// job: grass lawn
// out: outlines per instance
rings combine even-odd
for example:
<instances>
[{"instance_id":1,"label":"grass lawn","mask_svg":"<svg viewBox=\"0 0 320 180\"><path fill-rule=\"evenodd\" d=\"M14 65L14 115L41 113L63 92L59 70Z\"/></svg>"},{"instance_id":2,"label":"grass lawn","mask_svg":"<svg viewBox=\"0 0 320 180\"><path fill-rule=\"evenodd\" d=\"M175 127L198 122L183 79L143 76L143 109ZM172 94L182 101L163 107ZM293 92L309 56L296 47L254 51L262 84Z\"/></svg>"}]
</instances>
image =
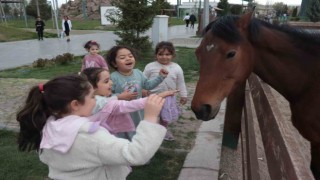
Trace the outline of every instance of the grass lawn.
<instances>
[{"instance_id":1,"label":"grass lawn","mask_svg":"<svg viewBox=\"0 0 320 180\"><path fill-rule=\"evenodd\" d=\"M27 31L27 30L16 28L11 27L7 27L0 25L0 42L16 41L23 40L33 39L37 39L37 35L36 31L32 32ZM52 34L50 33L44 32L44 36L45 38L56 37L56 34Z\"/></svg>"},{"instance_id":2,"label":"grass lawn","mask_svg":"<svg viewBox=\"0 0 320 180\"><path fill-rule=\"evenodd\" d=\"M24 20L18 20L20 19L16 20L8 20L7 23L8 26L5 26L4 23L0 23L0 42L4 42L15 41L33 39L37 39L37 35L36 31L32 32L23 29L21 28L26 28L26 24ZM116 26L102 26L100 20L72 20L72 29L77 30L103 30L112 31L116 30ZM168 22L169 26L178 25L183 25L184 21L175 17L170 17ZM51 19L46 21L45 20L46 27L45 25L45 29L55 29L55 28ZM44 37L47 38L56 38L57 34L53 33L44 32ZM33 28L35 27L34 22L35 24L35 20L29 19L28 18L27 25L28 23L28 28ZM60 20L58 21L59 25L59 26L61 30L61 22Z\"/></svg>"},{"instance_id":3,"label":"grass lawn","mask_svg":"<svg viewBox=\"0 0 320 180\"><path fill-rule=\"evenodd\" d=\"M24 66L0 71L0 78L28 78L45 79L49 79L55 76L72 73L76 73L80 70L81 66L82 56L75 57L75 60L70 63L66 65L51 65L47 67L41 68L34 68L30 66ZM194 80L197 75L199 67L194 53L194 49L190 48L176 48L177 55L174 61L178 63L184 71L186 82ZM137 58L136 67L137 68L143 71L146 64L153 61L154 57L153 53L148 53L141 55L141 58Z\"/></svg>"},{"instance_id":4,"label":"grass lawn","mask_svg":"<svg viewBox=\"0 0 320 180\"><path fill-rule=\"evenodd\" d=\"M41 163L35 151L27 153L18 151L16 141L17 133L4 130L0 130L0 179L9 180L41 180L46 179L48 172L47 166ZM166 148L166 151L158 151L151 160L149 165L133 167L133 172L128 176L127 180L176 180L179 174L186 156L188 152L181 152L177 153L174 151L176 148L183 149L184 147L178 147L172 143L164 142L162 146ZM66 65L52 65L41 68L35 68L28 66L21 67L0 71L0 78L25 78L48 79L58 75L76 73L80 70L82 57L80 56L74 58L74 61ZM199 67L194 54L194 49L190 48L176 48L177 56L174 61L180 64L184 71L185 77L187 82L194 81L197 76ZM153 61L153 53L149 53L145 54L137 60L136 67L143 71L146 64ZM194 138L195 134L191 134L187 137L191 136ZM188 149L191 147L186 147Z\"/></svg>"},{"instance_id":5,"label":"grass lawn","mask_svg":"<svg viewBox=\"0 0 320 180\"><path fill-rule=\"evenodd\" d=\"M77 30L115 30L116 28L112 26L105 26L101 25L101 20L72 20L71 18L72 24L72 29ZM8 19L7 24L9 27L22 28L26 28L26 24L24 20L20 20L19 19L15 20L9 20ZM177 25L181 25L185 24L183 20L175 17L170 17L168 22L169 26ZM50 20L44 21L46 26L45 25L45 29L55 29L55 25L54 27L53 22L50 18ZM27 22L28 28L34 28L35 26L35 20L31 19L28 19ZM58 20L58 24L61 30L61 20Z\"/></svg>"}]
</instances>

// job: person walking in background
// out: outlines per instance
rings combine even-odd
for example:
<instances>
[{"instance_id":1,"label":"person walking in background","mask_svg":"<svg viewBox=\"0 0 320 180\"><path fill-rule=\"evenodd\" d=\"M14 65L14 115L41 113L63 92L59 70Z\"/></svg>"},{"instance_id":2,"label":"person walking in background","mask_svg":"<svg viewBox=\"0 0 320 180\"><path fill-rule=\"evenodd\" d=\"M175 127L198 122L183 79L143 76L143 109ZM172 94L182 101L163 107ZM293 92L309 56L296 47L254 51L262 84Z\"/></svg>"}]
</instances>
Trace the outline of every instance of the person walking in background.
<instances>
[{"instance_id":1,"label":"person walking in background","mask_svg":"<svg viewBox=\"0 0 320 180\"><path fill-rule=\"evenodd\" d=\"M176 63L172 61L176 55L174 45L170 42L162 41L157 44L155 50L156 61L147 64L144 70L144 75L148 78L153 78L157 76L160 69L165 69L168 71L168 75L166 79L156 87L150 91L151 94L156 93L160 93L164 91L171 90L179 90L180 98L180 104L185 105L187 102L187 91L185 83L183 71L181 67ZM160 124L167 128L170 123L177 120L181 112L180 108L177 104L175 95L167 98L163 110L160 115ZM173 141L174 139L173 134L167 129L167 133L164 140ZM148 92L145 94L149 94Z\"/></svg>"},{"instance_id":2,"label":"person walking in background","mask_svg":"<svg viewBox=\"0 0 320 180\"><path fill-rule=\"evenodd\" d=\"M41 18L39 17L37 17L35 24L36 29L38 36L38 40L43 40L43 33L45 24Z\"/></svg>"},{"instance_id":3,"label":"person walking in background","mask_svg":"<svg viewBox=\"0 0 320 180\"><path fill-rule=\"evenodd\" d=\"M197 20L195 15L192 13L190 16L189 21L190 19L190 28L194 29L194 24Z\"/></svg>"},{"instance_id":4,"label":"person walking in background","mask_svg":"<svg viewBox=\"0 0 320 180\"><path fill-rule=\"evenodd\" d=\"M78 75L67 75L59 77L53 79L44 84L40 84L32 87L28 94L27 100L17 115L17 120L20 126L20 130L18 136L18 147L20 151L29 151L36 150L41 162L49 166L49 179L72 180L125 180L132 169L128 166L137 165L143 165L151 159L159 148L166 133L166 129L162 126L158 124L158 115L165 101L163 98L157 95L149 96L145 103L145 115L136 130L136 134L131 141L115 137L106 129L100 126L94 131L89 131L93 123L88 119L95 105L94 91L91 85L85 78Z\"/></svg>"},{"instance_id":5,"label":"person walking in background","mask_svg":"<svg viewBox=\"0 0 320 180\"><path fill-rule=\"evenodd\" d=\"M190 17L189 13L186 13L186 16L182 19L185 21L186 25L186 27L188 27L190 22Z\"/></svg>"},{"instance_id":6,"label":"person walking in background","mask_svg":"<svg viewBox=\"0 0 320 180\"><path fill-rule=\"evenodd\" d=\"M107 64L105 60L102 56L97 53L99 53L100 45L95 41L91 40L85 43L84 47L88 52L88 54L84 56L82 64L81 71L82 71L87 68L92 67L99 67L104 68L107 70L109 69Z\"/></svg>"},{"instance_id":7,"label":"person walking in background","mask_svg":"<svg viewBox=\"0 0 320 180\"><path fill-rule=\"evenodd\" d=\"M62 22L62 27L63 31L67 37L67 42L71 41L70 40L70 33L72 26L71 20L70 20L68 16L64 16Z\"/></svg>"},{"instance_id":8,"label":"person walking in background","mask_svg":"<svg viewBox=\"0 0 320 180\"><path fill-rule=\"evenodd\" d=\"M111 48L108 52L105 58L107 61L109 66L116 70L111 74L111 79L113 83L112 89L114 94L118 96L120 100L119 95L126 91L131 95L126 99L120 98L123 100L131 100L143 97L142 96L142 89L150 90L154 88L164 80L167 76L168 72L164 69L158 70L158 75L153 79L147 79L143 73L139 69L135 69L136 57L133 50L130 47L118 45ZM134 112L130 113L132 119L136 128L143 117L144 112L141 110ZM122 133L122 137L126 138L128 137L131 139L135 132ZM121 137L120 133L118 137Z\"/></svg>"}]
</instances>

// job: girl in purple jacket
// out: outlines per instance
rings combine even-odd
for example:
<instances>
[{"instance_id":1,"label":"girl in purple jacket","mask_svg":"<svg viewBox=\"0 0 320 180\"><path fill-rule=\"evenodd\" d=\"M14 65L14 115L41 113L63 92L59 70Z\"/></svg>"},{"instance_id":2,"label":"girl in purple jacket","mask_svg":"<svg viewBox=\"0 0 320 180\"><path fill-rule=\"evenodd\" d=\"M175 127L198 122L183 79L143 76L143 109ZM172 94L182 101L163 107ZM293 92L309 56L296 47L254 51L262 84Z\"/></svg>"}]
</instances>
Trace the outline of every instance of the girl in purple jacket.
<instances>
[{"instance_id":1,"label":"girl in purple jacket","mask_svg":"<svg viewBox=\"0 0 320 180\"><path fill-rule=\"evenodd\" d=\"M123 132L131 132L135 131L135 127L129 113L143 109L144 109L147 98L141 98L129 101L120 99L127 99L134 95L134 92L126 91L122 93L117 96L111 96L112 92L112 80L111 82L109 71L103 68L87 68L81 73L86 76L86 77L93 87L95 91L94 94L95 94L96 104L93 110L93 115L88 118L92 121L96 122L89 130L94 132L100 125L104 127L111 133L116 135ZM158 95L162 97L166 97L175 94L176 90L166 91ZM129 137L125 137L126 139L130 139Z\"/></svg>"}]
</instances>

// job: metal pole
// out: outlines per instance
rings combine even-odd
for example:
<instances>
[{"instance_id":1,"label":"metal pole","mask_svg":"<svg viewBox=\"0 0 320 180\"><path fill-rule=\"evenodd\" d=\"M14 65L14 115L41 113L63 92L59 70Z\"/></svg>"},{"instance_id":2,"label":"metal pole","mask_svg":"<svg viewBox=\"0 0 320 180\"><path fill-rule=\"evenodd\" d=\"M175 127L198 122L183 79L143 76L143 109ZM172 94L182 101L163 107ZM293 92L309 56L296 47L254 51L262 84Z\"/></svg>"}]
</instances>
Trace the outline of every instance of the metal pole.
<instances>
[{"instance_id":1,"label":"metal pole","mask_svg":"<svg viewBox=\"0 0 320 180\"><path fill-rule=\"evenodd\" d=\"M52 11L54 12L55 18L56 27L57 33L57 37L60 37L59 28L58 23L56 10ZM53 8L55 5L55 4L54 0L52 2L53 4Z\"/></svg>"},{"instance_id":2,"label":"metal pole","mask_svg":"<svg viewBox=\"0 0 320 180\"><path fill-rule=\"evenodd\" d=\"M28 28L28 24L26 10L25 2L26 1L22 0L23 2L23 6L24 16L26 27L27 28Z\"/></svg>"},{"instance_id":3,"label":"metal pole","mask_svg":"<svg viewBox=\"0 0 320 180\"><path fill-rule=\"evenodd\" d=\"M0 18L3 18L5 23L5 26L7 26L7 23L5 13L2 6L1 0L0 1L0 5L2 17Z\"/></svg>"},{"instance_id":4,"label":"metal pole","mask_svg":"<svg viewBox=\"0 0 320 180\"><path fill-rule=\"evenodd\" d=\"M4 21L3 14L1 10L0 11L0 15L1 21L3 24ZM1 0L0 1L0 7L2 7L2 5Z\"/></svg>"},{"instance_id":5,"label":"metal pole","mask_svg":"<svg viewBox=\"0 0 320 180\"><path fill-rule=\"evenodd\" d=\"M56 0L55 1L56 5L55 3L56 7L56 18L59 18L59 12L58 1ZM58 25L57 23L57 27L60 27Z\"/></svg>"},{"instance_id":6,"label":"metal pole","mask_svg":"<svg viewBox=\"0 0 320 180\"><path fill-rule=\"evenodd\" d=\"M47 2L50 4L51 15L52 17L52 28L55 28L54 16L53 11L52 2L50 1Z\"/></svg>"},{"instance_id":7,"label":"metal pole","mask_svg":"<svg viewBox=\"0 0 320 180\"><path fill-rule=\"evenodd\" d=\"M204 29L206 26L207 25L209 24L209 0L204 0L204 7L203 14L204 12L203 21L202 28Z\"/></svg>"},{"instance_id":8,"label":"metal pole","mask_svg":"<svg viewBox=\"0 0 320 180\"><path fill-rule=\"evenodd\" d=\"M40 17L39 3L38 0L36 0L36 4L37 12L37 16Z\"/></svg>"},{"instance_id":9,"label":"metal pole","mask_svg":"<svg viewBox=\"0 0 320 180\"><path fill-rule=\"evenodd\" d=\"M87 18L86 9L86 0L82 0L82 5L83 17L86 21Z\"/></svg>"}]
</instances>

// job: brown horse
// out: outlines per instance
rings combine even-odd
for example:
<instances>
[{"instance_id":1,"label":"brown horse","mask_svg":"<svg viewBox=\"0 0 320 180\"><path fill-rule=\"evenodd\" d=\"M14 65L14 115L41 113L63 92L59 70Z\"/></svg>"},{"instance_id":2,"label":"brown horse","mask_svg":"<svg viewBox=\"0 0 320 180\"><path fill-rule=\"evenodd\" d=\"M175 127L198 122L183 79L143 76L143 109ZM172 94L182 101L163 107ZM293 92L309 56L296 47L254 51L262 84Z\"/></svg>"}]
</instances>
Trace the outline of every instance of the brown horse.
<instances>
[{"instance_id":1,"label":"brown horse","mask_svg":"<svg viewBox=\"0 0 320 180\"><path fill-rule=\"evenodd\" d=\"M202 41L200 45L196 50L196 55L200 65L200 76L192 102L192 109L198 119L206 120L213 119L219 111L221 101L243 85L252 72L259 76L262 80L270 85L285 97L289 101L292 114L292 123L297 128L301 135L311 142L311 169L315 178L320 180L320 113L318 113L320 109L320 35L287 26L280 26L274 25L252 18L252 13L248 13L240 17L236 16L228 16L219 18L208 25L205 29L205 33Z\"/></svg>"}]
</instances>

